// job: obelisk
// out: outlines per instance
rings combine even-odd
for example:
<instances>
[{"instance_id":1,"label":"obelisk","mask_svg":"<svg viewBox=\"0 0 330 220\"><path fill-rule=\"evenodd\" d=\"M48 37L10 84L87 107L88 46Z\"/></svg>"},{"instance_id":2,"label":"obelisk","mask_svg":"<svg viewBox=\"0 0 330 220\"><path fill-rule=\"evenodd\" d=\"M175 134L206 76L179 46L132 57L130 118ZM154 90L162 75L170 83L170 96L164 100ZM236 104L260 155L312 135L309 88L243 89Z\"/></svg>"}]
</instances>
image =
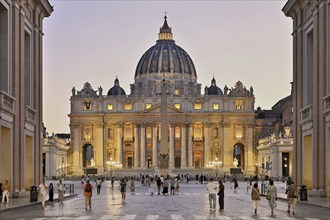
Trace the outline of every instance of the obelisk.
<instances>
[{"instance_id":1,"label":"obelisk","mask_svg":"<svg viewBox=\"0 0 330 220\"><path fill-rule=\"evenodd\" d=\"M160 174L166 177L168 173L168 137L167 118L167 100L166 83L165 79L163 76L161 91L161 137L159 153L159 158Z\"/></svg>"}]
</instances>

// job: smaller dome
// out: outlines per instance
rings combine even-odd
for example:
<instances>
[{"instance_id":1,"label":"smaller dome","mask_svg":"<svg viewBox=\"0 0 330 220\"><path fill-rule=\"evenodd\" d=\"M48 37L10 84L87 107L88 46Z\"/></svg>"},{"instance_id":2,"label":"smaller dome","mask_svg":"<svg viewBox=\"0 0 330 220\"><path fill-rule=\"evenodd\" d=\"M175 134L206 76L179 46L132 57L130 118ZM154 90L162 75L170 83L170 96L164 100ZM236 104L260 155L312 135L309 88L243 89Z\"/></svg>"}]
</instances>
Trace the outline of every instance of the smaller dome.
<instances>
[{"instance_id":1,"label":"smaller dome","mask_svg":"<svg viewBox=\"0 0 330 220\"><path fill-rule=\"evenodd\" d=\"M207 94L210 95L223 95L223 94L222 90L218 87L217 88L216 81L214 78L214 76L211 82L211 86L207 89Z\"/></svg>"},{"instance_id":2,"label":"smaller dome","mask_svg":"<svg viewBox=\"0 0 330 220\"><path fill-rule=\"evenodd\" d=\"M119 81L117 77L116 78L114 82L114 86L108 91L107 95L110 96L125 95L127 94L125 93L124 89L119 86Z\"/></svg>"}]
</instances>

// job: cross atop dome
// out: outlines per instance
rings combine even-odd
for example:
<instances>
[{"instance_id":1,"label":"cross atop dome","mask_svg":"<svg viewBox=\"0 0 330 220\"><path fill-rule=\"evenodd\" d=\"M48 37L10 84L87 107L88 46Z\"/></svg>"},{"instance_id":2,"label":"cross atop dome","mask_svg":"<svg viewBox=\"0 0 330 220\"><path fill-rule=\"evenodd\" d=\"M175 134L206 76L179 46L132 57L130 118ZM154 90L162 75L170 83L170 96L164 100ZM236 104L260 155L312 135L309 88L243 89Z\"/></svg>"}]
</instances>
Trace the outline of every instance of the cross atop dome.
<instances>
[{"instance_id":1,"label":"cross atop dome","mask_svg":"<svg viewBox=\"0 0 330 220\"><path fill-rule=\"evenodd\" d=\"M164 12L165 16L164 17L164 21L163 25L160 29L159 35L159 39L157 40L173 40L173 35L171 31L171 29L168 24L167 21L167 15L166 17L167 12Z\"/></svg>"}]
</instances>

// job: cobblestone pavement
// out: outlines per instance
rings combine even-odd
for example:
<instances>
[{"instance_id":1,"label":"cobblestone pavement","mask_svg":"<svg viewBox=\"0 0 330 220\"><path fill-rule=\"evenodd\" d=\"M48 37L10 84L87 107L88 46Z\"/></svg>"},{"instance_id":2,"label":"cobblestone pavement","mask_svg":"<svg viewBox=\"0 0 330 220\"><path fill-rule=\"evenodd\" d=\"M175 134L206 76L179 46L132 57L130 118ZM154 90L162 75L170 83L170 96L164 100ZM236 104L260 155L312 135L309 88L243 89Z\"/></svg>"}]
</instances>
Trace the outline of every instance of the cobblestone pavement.
<instances>
[{"instance_id":1,"label":"cobblestone pavement","mask_svg":"<svg viewBox=\"0 0 330 220\"><path fill-rule=\"evenodd\" d=\"M21 220L42 220L46 219L63 220L69 220L73 219L82 220L101 219L105 220L110 219L137 220L174 219L172 220L192 219L200 220L209 219L276 219L303 219L305 220L330 219L330 209L326 207L316 206L308 204L298 204L295 216L287 213L287 204L285 200L278 200L277 207L275 210L275 215L271 216L266 197L262 197L257 216L253 212L250 196L250 192L247 192L245 183L241 183L238 192L234 193L232 187L232 183L225 183L225 209L220 212L218 208L214 211L210 211L208 201L208 196L205 189L206 185L192 183L180 185L180 191L179 195L155 195L151 196L148 192L147 186L143 186L139 183L136 183L136 194L131 196L128 191L127 196L126 203L122 204L121 197L117 183L115 186L115 190L111 192L109 182L104 182L101 191L101 195L97 195L94 187L93 191L92 204L92 209L85 210L84 199L79 182L75 182L77 196L71 199L64 201L64 205L56 203L53 205L48 204L44 210L41 205L27 206L18 209L8 210L0 213L0 220L14 219ZM284 189L283 185L277 184L280 194Z\"/></svg>"}]
</instances>

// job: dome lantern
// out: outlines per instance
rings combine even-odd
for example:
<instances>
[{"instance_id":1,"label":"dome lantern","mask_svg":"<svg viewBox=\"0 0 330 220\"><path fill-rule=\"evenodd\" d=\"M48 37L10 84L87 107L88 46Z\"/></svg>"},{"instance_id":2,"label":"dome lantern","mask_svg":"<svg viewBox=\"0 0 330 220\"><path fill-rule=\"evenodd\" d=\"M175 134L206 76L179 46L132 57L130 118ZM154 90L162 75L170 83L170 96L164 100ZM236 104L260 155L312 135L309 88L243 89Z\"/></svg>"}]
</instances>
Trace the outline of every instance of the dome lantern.
<instances>
[{"instance_id":1,"label":"dome lantern","mask_svg":"<svg viewBox=\"0 0 330 220\"><path fill-rule=\"evenodd\" d=\"M164 19L164 23L162 27L160 29L159 35L158 33L159 39L157 40L173 40L173 35L171 31L171 29L168 25L167 21L167 17L165 14Z\"/></svg>"}]
</instances>

